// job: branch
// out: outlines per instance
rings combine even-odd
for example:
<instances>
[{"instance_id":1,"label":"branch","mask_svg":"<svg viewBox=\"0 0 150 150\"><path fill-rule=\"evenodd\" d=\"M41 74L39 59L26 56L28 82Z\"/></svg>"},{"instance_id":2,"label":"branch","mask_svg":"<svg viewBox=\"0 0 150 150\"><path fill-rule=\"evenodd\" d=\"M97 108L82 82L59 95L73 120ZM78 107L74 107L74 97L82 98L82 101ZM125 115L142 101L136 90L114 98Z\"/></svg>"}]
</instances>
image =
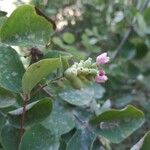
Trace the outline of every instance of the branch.
<instances>
[{"instance_id":1,"label":"branch","mask_svg":"<svg viewBox=\"0 0 150 150\"><path fill-rule=\"evenodd\" d=\"M42 84L38 85L38 89L37 87L36 91L34 91L31 95L31 97L35 95L39 92L45 87L47 86L47 84L41 85Z\"/></svg>"},{"instance_id":2,"label":"branch","mask_svg":"<svg viewBox=\"0 0 150 150\"><path fill-rule=\"evenodd\" d=\"M41 92L42 91L46 94L53 99L54 99L53 95L48 91L46 89L42 88L41 88ZM38 85L41 86L42 87L42 85Z\"/></svg>"},{"instance_id":3,"label":"branch","mask_svg":"<svg viewBox=\"0 0 150 150\"><path fill-rule=\"evenodd\" d=\"M39 84L37 89L35 89L37 90L33 92L31 96L33 96L37 94L37 92L41 91L45 91L43 92L45 93L49 96L53 98L52 94L50 94L47 90L43 89L47 86L48 86L48 83L54 83L58 81L58 80L62 80L65 78L62 76L60 77L59 77L55 79L51 80L47 83L43 85L41 84Z\"/></svg>"},{"instance_id":4,"label":"branch","mask_svg":"<svg viewBox=\"0 0 150 150\"><path fill-rule=\"evenodd\" d=\"M25 119L26 107L27 103L29 100L29 95L25 94L23 97L23 108L21 118L20 131L20 141L23 135L25 130L24 127Z\"/></svg>"}]
</instances>

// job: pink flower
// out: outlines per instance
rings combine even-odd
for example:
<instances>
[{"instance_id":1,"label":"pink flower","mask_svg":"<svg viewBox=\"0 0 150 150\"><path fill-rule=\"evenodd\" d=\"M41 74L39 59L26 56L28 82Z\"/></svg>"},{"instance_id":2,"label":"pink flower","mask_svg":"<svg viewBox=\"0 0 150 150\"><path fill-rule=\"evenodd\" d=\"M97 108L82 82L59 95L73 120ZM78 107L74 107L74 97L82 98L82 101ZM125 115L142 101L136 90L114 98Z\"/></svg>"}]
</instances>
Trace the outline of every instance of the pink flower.
<instances>
[{"instance_id":1,"label":"pink flower","mask_svg":"<svg viewBox=\"0 0 150 150\"><path fill-rule=\"evenodd\" d=\"M104 70L100 70L98 74L97 74L95 79L96 81L96 82L100 83L104 83L105 82L109 79L108 78L106 75Z\"/></svg>"},{"instance_id":2,"label":"pink flower","mask_svg":"<svg viewBox=\"0 0 150 150\"><path fill-rule=\"evenodd\" d=\"M103 53L98 56L97 55L96 62L97 65L103 64L107 64L105 63L109 62L110 58L108 57L106 52Z\"/></svg>"}]
</instances>

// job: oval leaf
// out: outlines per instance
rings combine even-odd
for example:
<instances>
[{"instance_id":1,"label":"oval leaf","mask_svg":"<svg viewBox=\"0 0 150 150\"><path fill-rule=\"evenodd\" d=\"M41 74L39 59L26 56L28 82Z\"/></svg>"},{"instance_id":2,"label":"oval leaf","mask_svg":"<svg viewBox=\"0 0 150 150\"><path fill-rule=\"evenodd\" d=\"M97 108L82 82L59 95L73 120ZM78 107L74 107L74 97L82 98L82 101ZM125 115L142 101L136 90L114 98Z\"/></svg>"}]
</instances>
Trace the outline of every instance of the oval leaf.
<instances>
[{"instance_id":1,"label":"oval leaf","mask_svg":"<svg viewBox=\"0 0 150 150\"><path fill-rule=\"evenodd\" d=\"M11 15L2 27L1 30L0 37L1 35L1 41L6 43L8 44L17 45L30 46L41 45L45 45L49 42L51 34L53 33L53 25L47 20L43 17L37 14L34 7L30 5L23 5L19 7L11 14Z\"/></svg>"},{"instance_id":2,"label":"oval leaf","mask_svg":"<svg viewBox=\"0 0 150 150\"><path fill-rule=\"evenodd\" d=\"M121 110L117 110L113 109L106 111L100 114L100 115L93 118L90 121L91 124L95 125L96 131L97 133L103 136L109 140L113 143L119 143L129 136L131 134L143 124L145 119L144 120L144 116L143 112L142 112L136 108L130 105L125 108Z\"/></svg>"},{"instance_id":3,"label":"oval leaf","mask_svg":"<svg viewBox=\"0 0 150 150\"><path fill-rule=\"evenodd\" d=\"M47 129L45 128L41 125L37 125L30 128L30 129L25 132L22 138L20 145L19 150L58 150L59 146L59 142L57 138Z\"/></svg>"},{"instance_id":4,"label":"oval leaf","mask_svg":"<svg viewBox=\"0 0 150 150\"><path fill-rule=\"evenodd\" d=\"M18 148L20 137L20 133L19 129L14 128L14 127L9 124L7 124L2 128L1 133L2 145L5 150L18 150Z\"/></svg>"},{"instance_id":5,"label":"oval leaf","mask_svg":"<svg viewBox=\"0 0 150 150\"><path fill-rule=\"evenodd\" d=\"M52 114L45 120L43 120L45 121L41 124L45 127L50 130L51 130L51 132L58 136L58 137L63 134L68 132L72 129L74 128L75 124L73 117L70 113L68 109L55 103L53 109Z\"/></svg>"},{"instance_id":6,"label":"oval leaf","mask_svg":"<svg viewBox=\"0 0 150 150\"><path fill-rule=\"evenodd\" d=\"M102 98L105 92L105 88L101 85L96 83L94 85L93 83L94 93L94 97L95 99L99 99Z\"/></svg>"},{"instance_id":7,"label":"oval leaf","mask_svg":"<svg viewBox=\"0 0 150 150\"><path fill-rule=\"evenodd\" d=\"M51 99L47 98L43 98L45 99L42 99L38 101L32 103L26 106L25 122L25 126L29 126L36 123L43 121L44 119L50 115L52 108L52 104ZM23 108L20 108L13 111L10 111L8 114L8 116L10 123L17 127L20 127L21 120L21 116L23 111Z\"/></svg>"},{"instance_id":8,"label":"oval leaf","mask_svg":"<svg viewBox=\"0 0 150 150\"><path fill-rule=\"evenodd\" d=\"M69 32L65 32L63 35L63 39L65 43L66 42L68 44L73 44L75 42L75 38L74 34L73 34Z\"/></svg>"},{"instance_id":9,"label":"oval leaf","mask_svg":"<svg viewBox=\"0 0 150 150\"><path fill-rule=\"evenodd\" d=\"M22 63L16 51L10 47L8 47L0 46L0 70L4 70L2 71L0 71L0 87L1 87L8 90L15 92L19 92L21 89L21 82L24 71L25 71Z\"/></svg>"},{"instance_id":10,"label":"oval leaf","mask_svg":"<svg viewBox=\"0 0 150 150\"><path fill-rule=\"evenodd\" d=\"M43 78L47 77L50 73L61 66L60 59L58 58L52 58L48 59L44 59L35 63L28 67L24 75L23 76L22 81L22 85L24 93L29 94L35 85L40 82Z\"/></svg>"},{"instance_id":11,"label":"oval leaf","mask_svg":"<svg viewBox=\"0 0 150 150\"><path fill-rule=\"evenodd\" d=\"M8 107L14 104L15 104L16 101L13 95L9 92L1 88L0 89L0 108L3 108Z\"/></svg>"},{"instance_id":12,"label":"oval leaf","mask_svg":"<svg viewBox=\"0 0 150 150\"><path fill-rule=\"evenodd\" d=\"M76 90L74 89L68 90L59 94L59 95L61 98L63 100L73 105L80 106L87 105L93 100L94 94L94 89L89 87L90 88L83 88L80 90Z\"/></svg>"}]
</instances>

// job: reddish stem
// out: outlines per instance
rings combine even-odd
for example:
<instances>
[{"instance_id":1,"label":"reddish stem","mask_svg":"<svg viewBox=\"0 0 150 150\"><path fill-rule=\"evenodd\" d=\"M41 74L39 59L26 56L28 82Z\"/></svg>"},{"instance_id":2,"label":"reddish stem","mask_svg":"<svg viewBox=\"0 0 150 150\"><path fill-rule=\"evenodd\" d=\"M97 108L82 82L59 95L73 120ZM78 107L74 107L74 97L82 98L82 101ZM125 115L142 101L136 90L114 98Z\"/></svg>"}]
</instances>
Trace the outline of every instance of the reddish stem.
<instances>
[{"instance_id":1,"label":"reddish stem","mask_svg":"<svg viewBox=\"0 0 150 150\"><path fill-rule=\"evenodd\" d=\"M23 97L23 109L21 117L20 131L20 139L21 139L23 135L25 130L24 127L25 120L26 106L29 99L29 97L26 93Z\"/></svg>"}]
</instances>

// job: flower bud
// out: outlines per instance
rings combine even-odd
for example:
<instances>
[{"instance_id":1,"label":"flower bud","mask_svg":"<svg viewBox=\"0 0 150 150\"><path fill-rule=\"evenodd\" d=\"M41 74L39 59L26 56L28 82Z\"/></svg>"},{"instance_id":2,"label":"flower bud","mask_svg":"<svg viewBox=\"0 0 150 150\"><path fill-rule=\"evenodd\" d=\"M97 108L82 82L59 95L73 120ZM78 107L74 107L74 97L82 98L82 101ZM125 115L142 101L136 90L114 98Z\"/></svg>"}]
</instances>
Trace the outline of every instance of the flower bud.
<instances>
[{"instance_id":1,"label":"flower bud","mask_svg":"<svg viewBox=\"0 0 150 150\"><path fill-rule=\"evenodd\" d=\"M78 63L75 62L72 66L73 68L77 68L78 67Z\"/></svg>"},{"instance_id":2,"label":"flower bud","mask_svg":"<svg viewBox=\"0 0 150 150\"><path fill-rule=\"evenodd\" d=\"M77 89L81 89L83 87L83 83L81 79L77 77L74 77L74 78L70 80L70 82L73 88Z\"/></svg>"},{"instance_id":3,"label":"flower bud","mask_svg":"<svg viewBox=\"0 0 150 150\"><path fill-rule=\"evenodd\" d=\"M97 67L96 63L93 63L92 66L92 68L97 68Z\"/></svg>"},{"instance_id":4,"label":"flower bud","mask_svg":"<svg viewBox=\"0 0 150 150\"><path fill-rule=\"evenodd\" d=\"M96 75L98 71L95 69L89 69L89 74L91 74Z\"/></svg>"},{"instance_id":5,"label":"flower bud","mask_svg":"<svg viewBox=\"0 0 150 150\"><path fill-rule=\"evenodd\" d=\"M107 64L105 63L109 62L110 58L108 57L106 52L104 53L103 53L96 58L96 64L98 65L103 64Z\"/></svg>"},{"instance_id":6,"label":"flower bud","mask_svg":"<svg viewBox=\"0 0 150 150\"><path fill-rule=\"evenodd\" d=\"M86 79L85 75L80 75L78 76L83 83L84 83L88 82L87 77Z\"/></svg>"},{"instance_id":7,"label":"flower bud","mask_svg":"<svg viewBox=\"0 0 150 150\"><path fill-rule=\"evenodd\" d=\"M87 68L83 68L82 73L84 75L90 74L89 73L89 69Z\"/></svg>"},{"instance_id":8,"label":"flower bud","mask_svg":"<svg viewBox=\"0 0 150 150\"><path fill-rule=\"evenodd\" d=\"M64 76L68 79L72 79L77 76L77 69L72 67L70 68L69 68L64 72Z\"/></svg>"},{"instance_id":9,"label":"flower bud","mask_svg":"<svg viewBox=\"0 0 150 150\"><path fill-rule=\"evenodd\" d=\"M87 80L92 81L94 81L95 76L94 76L91 74L90 74L86 76Z\"/></svg>"},{"instance_id":10,"label":"flower bud","mask_svg":"<svg viewBox=\"0 0 150 150\"><path fill-rule=\"evenodd\" d=\"M84 62L85 61L81 60L78 65L78 67L83 67Z\"/></svg>"},{"instance_id":11,"label":"flower bud","mask_svg":"<svg viewBox=\"0 0 150 150\"><path fill-rule=\"evenodd\" d=\"M83 64L83 67L88 68L90 68L92 64L92 58L88 58Z\"/></svg>"},{"instance_id":12,"label":"flower bud","mask_svg":"<svg viewBox=\"0 0 150 150\"><path fill-rule=\"evenodd\" d=\"M82 74L83 72L84 67L83 69L83 67L79 67L78 69L77 67L77 74Z\"/></svg>"}]
</instances>

